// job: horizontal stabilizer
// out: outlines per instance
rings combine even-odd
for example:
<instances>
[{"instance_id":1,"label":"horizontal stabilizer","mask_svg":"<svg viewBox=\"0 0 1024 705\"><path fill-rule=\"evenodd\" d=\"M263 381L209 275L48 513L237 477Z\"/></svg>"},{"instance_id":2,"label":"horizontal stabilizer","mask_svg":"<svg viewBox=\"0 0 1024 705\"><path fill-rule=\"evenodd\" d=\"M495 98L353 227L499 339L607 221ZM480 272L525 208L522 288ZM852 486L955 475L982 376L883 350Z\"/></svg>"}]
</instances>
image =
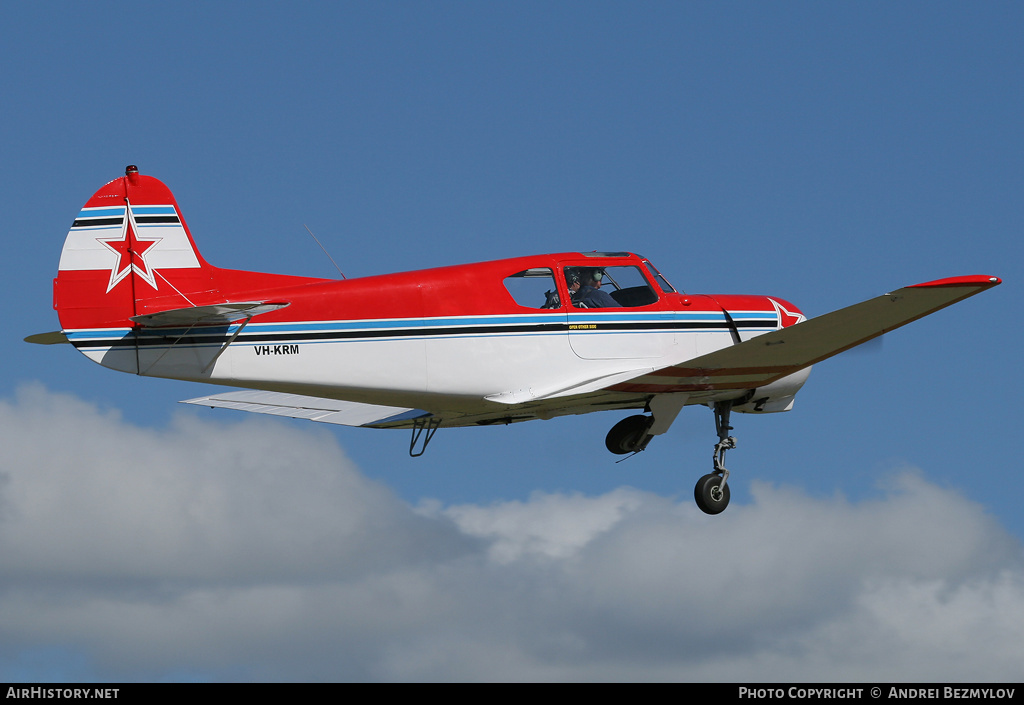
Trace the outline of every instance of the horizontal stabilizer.
<instances>
[{"instance_id":1,"label":"horizontal stabilizer","mask_svg":"<svg viewBox=\"0 0 1024 705\"><path fill-rule=\"evenodd\" d=\"M753 389L764 386L1001 283L998 277L969 276L940 280L911 286L796 324L634 379L611 388L621 391L679 392Z\"/></svg>"},{"instance_id":2,"label":"horizontal stabilizer","mask_svg":"<svg viewBox=\"0 0 1024 705\"><path fill-rule=\"evenodd\" d=\"M65 334L59 330L45 333L31 335L23 339L29 343L47 345L61 344L69 342Z\"/></svg>"},{"instance_id":3,"label":"horizontal stabilizer","mask_svg":"<svg viewBox=\"0 0 1024 705\"><path fill-rule=\"evenodd\" d=\"M286 393L252 390L247 390L214 395L182 401L185 403L211 407L226 408L348 426L380 428L400 428L411 427L413 419L431 415L424 410L359 403Z\"/></svg>"},{"instance_id":4,"label":"horizontal stabilizer","mask_svg":"<svg viewBox=\"0 0 1024 705\"><path fill-rule=\"evenodd\" d=\"M236 321L283 308L290 304L286 302L230 302L221 304L175 309L144 315L134 316L129 319L142 326L152 328L161 327L176 327L198 325L226 325Z\"/></svg>"}]
</instances>

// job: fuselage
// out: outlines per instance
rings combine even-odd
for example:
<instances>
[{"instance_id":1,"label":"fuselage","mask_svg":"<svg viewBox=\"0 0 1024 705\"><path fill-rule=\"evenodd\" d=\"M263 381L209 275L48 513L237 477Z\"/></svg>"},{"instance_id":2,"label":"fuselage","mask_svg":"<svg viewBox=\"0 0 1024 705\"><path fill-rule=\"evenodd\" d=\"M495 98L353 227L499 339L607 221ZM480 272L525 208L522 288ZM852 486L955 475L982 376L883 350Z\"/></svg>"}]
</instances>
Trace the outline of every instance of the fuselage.
<instances>
[{"instance_id":1,"label":"fuselage","mask_svg":"<svg viewBox=\"0 0 1024 705\"><path fill-rule=\"evenodd\" d=\"M344 280L309 280L216 269L219 291L235 300L287 302L288 306L241 324L164 329L124 328L65 330L74 345L104 366L137 374L298 393L371 403L469 413L492 407L523 405L555 395L603 393L636 399L658 393L687 392L695 404L730 394L740 396L744 389L702 394L699 383L652 379L636 383L637 375L670 366L803 320L799 310L778 297L688 295L676 291L645 258L629 253L558 253ZM567 281L578 271L603 273L597 286L614 298L618 306L579 308ZM137 315L166 306L166 302L138 302ZM794 394L807 374L789 384Z\"/></svg>"}]
</instances>

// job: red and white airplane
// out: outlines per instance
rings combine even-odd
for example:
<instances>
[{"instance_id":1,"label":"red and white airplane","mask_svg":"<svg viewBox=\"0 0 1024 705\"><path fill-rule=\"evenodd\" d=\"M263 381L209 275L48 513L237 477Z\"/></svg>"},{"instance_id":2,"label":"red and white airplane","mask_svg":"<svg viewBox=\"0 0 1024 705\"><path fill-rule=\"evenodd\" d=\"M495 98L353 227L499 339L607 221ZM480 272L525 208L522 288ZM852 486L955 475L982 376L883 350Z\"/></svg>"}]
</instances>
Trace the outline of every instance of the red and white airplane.
<instances>
[{"instance_id":1,"label":"red and white airplane","mask_svg":"<svg viewBox=\"0 0 1024 705\"><path fill-rule=\"evenodd\" d=\"M421 455L438 428L508 423L599 411L637 411L612 426L605 443L613 454L642 452L654 436L666 433L683 406L699 404L713 408L718 437L711 472L698 481L694 494L700 509L713 515L730 501L724 454L736 444L730 433L730 412L761 413L788 411L815 363L1000 283L996 276L964 276L910 286L810 320L789 302L774 296L691 295L678 292L645 257L625 252L557 253L354 279L332 280L214 268L201 257L172 193L163 183L129 165L125 175L101 187L80 211L67 235L54 284L54 303L63 330L26 338L35 343L68 342L97 363L119 371L244 388L194 399L190 403L354 426L411 430L410 455Z\"/></svg>"}]
</instances>

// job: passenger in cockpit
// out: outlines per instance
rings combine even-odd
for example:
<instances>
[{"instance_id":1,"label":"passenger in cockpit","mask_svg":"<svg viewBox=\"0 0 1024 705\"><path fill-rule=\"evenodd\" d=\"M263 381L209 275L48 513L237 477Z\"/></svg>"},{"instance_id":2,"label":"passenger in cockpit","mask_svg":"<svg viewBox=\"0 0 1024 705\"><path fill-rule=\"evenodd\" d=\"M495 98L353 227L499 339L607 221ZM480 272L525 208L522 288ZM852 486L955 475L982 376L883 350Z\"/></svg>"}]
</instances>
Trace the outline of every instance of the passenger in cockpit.
<instances>
[{"instance_id":1,"label":"passenger in cockpit","mask_svg":"<svg viewBox=\"0 0 1024 705\"><path fill-rule=\"evenodd\" d=\"M584 308L622 307L619 303L606 292L600 289L604 271L598 268L573 268L566 270L567 283L572 296L573 306Z\"/></svg>"}]
</instances>

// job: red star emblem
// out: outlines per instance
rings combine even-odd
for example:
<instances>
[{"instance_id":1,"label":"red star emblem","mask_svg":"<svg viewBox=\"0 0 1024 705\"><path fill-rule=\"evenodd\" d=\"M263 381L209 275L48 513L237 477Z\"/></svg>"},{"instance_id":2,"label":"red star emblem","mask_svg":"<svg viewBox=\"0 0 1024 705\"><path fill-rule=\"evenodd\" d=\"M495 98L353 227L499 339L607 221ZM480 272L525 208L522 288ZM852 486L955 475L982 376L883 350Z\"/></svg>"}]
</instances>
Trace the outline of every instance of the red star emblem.
<instances>
[{"instance_id":1,"label":"red star emblem","mask_svg":"<svg viewBox=\"0 0 1024 705\"><path fill-rule=\"evenodd\" d=\"M164 238L159 237L140 235L129 205L126 209L126 215L121 235L114 237L98 237L97 240L117 256L112 268L106 293L108 293L133 270L154 289L158 289L155 277L156 272L148 261L147 256L151 249Z\"/></svg>"},{"instance_id":2,"label":"red star emblem","mask_svg":"<svg viewBox=\"0 0 1024 705\"><path fill-rule=\"evenodd\" d=\"M791 313L777 301L769 297L777 312L779 319L780 329L798 323L802 322L807 319L802 313Z\"/></svg>"}]
</instances>

